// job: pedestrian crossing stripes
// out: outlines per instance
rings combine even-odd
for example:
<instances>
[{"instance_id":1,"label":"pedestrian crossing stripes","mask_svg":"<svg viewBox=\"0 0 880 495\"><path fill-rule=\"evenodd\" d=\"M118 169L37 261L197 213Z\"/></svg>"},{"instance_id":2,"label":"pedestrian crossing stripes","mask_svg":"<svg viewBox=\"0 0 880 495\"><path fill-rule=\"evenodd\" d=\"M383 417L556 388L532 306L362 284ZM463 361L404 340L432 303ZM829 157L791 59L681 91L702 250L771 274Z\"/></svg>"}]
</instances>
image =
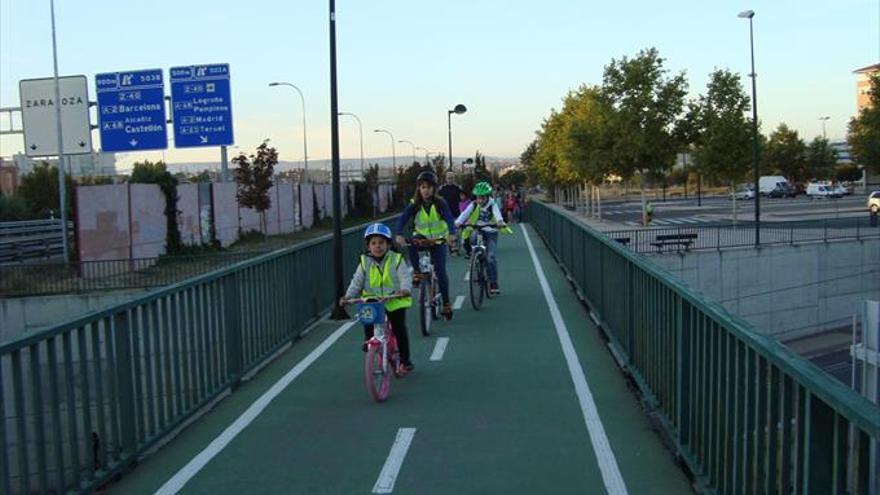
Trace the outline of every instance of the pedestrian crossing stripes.
<instances>
[{"instance_id":1,"label":"pedestrian crossing stripes","mask_svg":"<svg viewBox=\"0 0 880 495\"><path fill-rule=\"evenodd\" d=\"M717 219L713 219L696 217L681 217L679 218L655 219L651 221L651 225L665 226L678 225L691 225L705 223L713 223L718 221ZM624 224L631 226L641 226L640 222L636 221L625 221Z\"/></svg>"}]
</instances>

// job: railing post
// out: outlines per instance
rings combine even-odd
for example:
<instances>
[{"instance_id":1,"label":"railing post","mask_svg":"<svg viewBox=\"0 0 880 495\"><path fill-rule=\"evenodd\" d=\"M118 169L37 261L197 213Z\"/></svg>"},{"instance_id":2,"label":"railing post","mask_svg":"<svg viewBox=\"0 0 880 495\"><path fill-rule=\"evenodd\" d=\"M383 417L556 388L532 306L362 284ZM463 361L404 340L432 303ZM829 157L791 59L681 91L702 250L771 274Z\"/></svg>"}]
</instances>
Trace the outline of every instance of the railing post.
<instances>
[{"instance_id":1,"label":"railing post","mask_svg":"<svg viewBox=\"0 0 880 495\"><path fill-rule=\"evenodd\" d=\"M239 274L231 274L223 280L224 307L224 315L226 330L226 344L227 372L234 388L241 379L242 371L242 328L241 323Z\"/></svg>"},{"instance_id":2,"label":"railing post","mask_svg":"<svg viewBox=\"0 0 880 495\"><path fill-rule=\"evenodd\" d=\"M131 329L128 310L124 310L115 314L113 318L113 339L116 357L115 362L115 369L117 392L119 407L120 441L124 459L126 454L133 455L137 452L136 427L136 406L134 394L135 385L132 367L131 344Z\"/></svg>"}]
</instances>

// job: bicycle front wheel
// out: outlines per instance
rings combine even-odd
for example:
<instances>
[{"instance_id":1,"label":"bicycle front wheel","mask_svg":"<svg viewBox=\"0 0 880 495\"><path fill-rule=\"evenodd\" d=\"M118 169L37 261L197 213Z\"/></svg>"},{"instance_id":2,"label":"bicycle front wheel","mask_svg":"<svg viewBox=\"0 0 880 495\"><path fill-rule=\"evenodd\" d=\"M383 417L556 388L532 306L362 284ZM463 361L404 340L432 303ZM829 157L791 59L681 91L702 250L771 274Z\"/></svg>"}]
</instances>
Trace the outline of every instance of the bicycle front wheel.
<instances>
[{"instance_id":1,"label":"bicycle front wheel","mask_svg":"<svg viewBox=\"0 0 880 495\"><path fill-rule=\"evenodd\" d=\"M433 295L431 294L433 285L433 281L425 278L420 282L419 295L419 317L420 329L423 336L429 336L432 322L432 313Z\"/></svg>"},{"instance_id":2,"label":"bicycle front wheel","mask_svg":"<svg viewBox=\"0 0 880 495\"><path fill-rule=\"evenodd\" d=\"M482 275L482 271L481 267L482 263L482 253L475 250L471 258L469 276L469 290L472 307L476 310L480 310L483 300L484 291L482 287L483 283L481 279Z\"/></svg>"},{"instance_id":3,"label":"bicycle front wheel","mask_svg":"<svg viewBox=\"0 0 880 495\"><path fill-rule=\"evenodd\" d=\"M481 264L481 270L482 290L485 298L490 299L493 297L489 289L488 266L488 260L484 258Z\"/></svg>"},{"instance_id":4,"label":"bicycle front wheel","mask_svg":"<svg viewBox=\"0 0 880 495\"><path fill-rule=\"evenodd\" d=\"M381 347L377 346L370 346L366 355L365 362L365 381L368 391L375 402L382 402L388 397L390 390L390 377L393 370L384 362L384 358Z\"/></svg>"}]
</instances>

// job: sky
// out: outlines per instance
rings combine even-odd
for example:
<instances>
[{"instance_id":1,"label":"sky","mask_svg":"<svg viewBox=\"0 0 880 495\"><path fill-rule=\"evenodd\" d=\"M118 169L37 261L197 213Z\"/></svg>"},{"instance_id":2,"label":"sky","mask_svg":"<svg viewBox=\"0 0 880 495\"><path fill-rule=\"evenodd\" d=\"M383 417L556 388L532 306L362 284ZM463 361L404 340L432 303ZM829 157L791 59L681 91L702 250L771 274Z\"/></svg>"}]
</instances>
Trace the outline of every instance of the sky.
<instances>
[{"instance_id":1,"label":"sky","mask_svg":"<svg viewBox=\"0 0 880 495\"><path fill-rule=\"evenodd\" d=\"M472 156L476 150L493 157L518 157L552 108L560 108L563 95L582 84L600 84L604 67L614 58L635 56L642 48L657 47L671 73L685 71L693 98L703 92L710 73L718 67L742 73L744 87L749 88L749 25L737 12L753 9L759 117L766 131L785 121L808 141L823 132L819 116L828 116L827 134L830 139L844 138L847 123L856 111L856 78L852 70L880 62L880 0L788 0L718 1L694 0L593 2L584 0L380 0L371 2L336 0L339 109L359 115L364 127L363 146L366 157L391 155L390 137L372 130L380 127L433 152L447 152L447 110L462 102L468 113L452 116L454 156ZM330 158L329 21L327 0L156 0L132 2L115 0L55 1L60 75L87 75L91 100L95 100L94 75L103 72L163 68L168 95L168 69L173 66L218 63L230 64L236 151L251 151L268 137L283 160L298 161L303 157L302 105L292 88L267 87L274 80L296 84L305 95L309 159ZM0 107L19 106L18 80L53 75L49 0L0 0ZM348 117L340 117L340 148L343 159L359 157L358 123ZM219 160L218 148L170 149L164 154L170 163ZM22 151L22 135L0 136L0 157ZM142 159L162 159L161 151L118 154L120 168ZM396 143L398 157L412 153L409 144ZM0 128L8 129L6 117L0 117Z\"/></svg>"}]
</instances>

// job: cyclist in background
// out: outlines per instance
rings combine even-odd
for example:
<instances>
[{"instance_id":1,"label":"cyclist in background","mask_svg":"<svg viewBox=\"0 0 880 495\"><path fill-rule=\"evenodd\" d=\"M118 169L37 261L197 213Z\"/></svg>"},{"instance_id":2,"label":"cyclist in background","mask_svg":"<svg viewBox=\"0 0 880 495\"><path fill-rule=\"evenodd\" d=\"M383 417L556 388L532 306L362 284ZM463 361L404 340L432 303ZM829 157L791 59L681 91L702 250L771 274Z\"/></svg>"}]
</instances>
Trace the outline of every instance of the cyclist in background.
<instances>
[{"instance_id":1,"label":"cyclist in background","mask_svg":"<svg viewBox=\"0 0 880 495\"><path fill-rule=\"evenodd\" d=\"M438 278L443 302L443 308L442 313L445 319L450 320L453 314L449 296L449 281L446 268L448 245L452 245L456 231L453 218L448 203L437 195L437 176L433 171L425 170L417 176L417 187L414 196L400 217L396 226L396 241L402 247L407 243L403 233L410 221L414 223L414 236L432 240L444 239L447 245L439 244L431 248L431 260ZM418 248L413 245L409 245L409 258L414 271L414 283L418 283L422 277L419 271Z\"/></svg>"},{"instance_id":2,"label":"cyclist in background","mask_svg":"<svg viewBox=\"0 0 880 495\"><path fill-rule=\"evenodd\" d=\"M506 224L496 203L491 200L492 188L487 182L479 182L474 186L473 193L476 199L466 208L456 220L456 225L460 227L465 224L481 226L486 225L480 229L483 233L486 246L490 291L494 296L499 294L496 252L498 235L498 229L488 225L497 225L506 233L513 233ZM468 239L473 231L473 227L467 227L463 232L462 236ZM470 243L466 255L470 255Z\"/></svg>"},{"instance_id":3,"label":"cyclist in background","mask_svg":"<svg viewBox=\"0 0 880 495\"><path fill-rule=\"evenodd\" d=\"M412 285L411 270L401 254L391 251L392 241L392 233L389 227L381 223L374 223L367 227L364 234L366 253L360 255L358 266L344 296L339 302L341 306L345 301L359 296L364 298L375 297L401 296L385 302L386 316L391 323L391 328L397 340L401 358L401 364L397 372L402 375L412 371L414 367L410 359L410 351L406 321L406 309L413 304L410 296ZM361 349L367 351L367 342L373 337L374 329L372 325L364 325L365 342Z\"/></svg>"}]
</instances>

